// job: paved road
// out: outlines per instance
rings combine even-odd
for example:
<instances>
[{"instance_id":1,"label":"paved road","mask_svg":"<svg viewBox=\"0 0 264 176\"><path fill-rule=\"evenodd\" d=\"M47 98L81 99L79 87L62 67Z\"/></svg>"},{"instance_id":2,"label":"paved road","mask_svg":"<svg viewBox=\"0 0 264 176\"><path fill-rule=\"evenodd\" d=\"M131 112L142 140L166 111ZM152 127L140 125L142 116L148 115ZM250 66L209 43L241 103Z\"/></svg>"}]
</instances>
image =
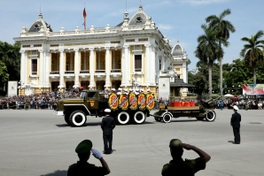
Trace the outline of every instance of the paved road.
<instances>
[{"instance_id":1,"label":"paved road","mask_svg":"<svg viewBox=\"0 0 264 176\"><path fill-rule=\"evenodd\" d=\"M105 160L108 162L111 170L110 176L151 176L160 175L162 165L170 160L170 155L168 145L171 138L180 138L183 142L190 143L202 148L212 156L211 160L208 164L206 170L198 172L197 176L259 176L264 175L264 170L263 166L264 160L264 110L239 111L242 115L241 141L241 145L235 145L229 142L233 140L233 136L229 121L233 110L216 110L217 114L217 119L213 122L204 122L186 118L173 119L171 123L167 124L156 122L153 117L149 117L145 123L141 125L137 125L117 126L114 132L114 142L113 147L115 150L112 155L104 155ZM66 176L66 172L69 165L78 160L74 150L77 144L82 140L88 138L92 140L96 149L103 151L102 135L100 125L101 118L90 118L87 126L77 128L71 127L65 124L63 118L54 114L52 110L0 110L0 176ZM184 157L189 158L193 158L197 156L194 152L188 151L184 153ZM99 165L99 161L91 156L90 162Z\"/></svg>"}]
</instances>

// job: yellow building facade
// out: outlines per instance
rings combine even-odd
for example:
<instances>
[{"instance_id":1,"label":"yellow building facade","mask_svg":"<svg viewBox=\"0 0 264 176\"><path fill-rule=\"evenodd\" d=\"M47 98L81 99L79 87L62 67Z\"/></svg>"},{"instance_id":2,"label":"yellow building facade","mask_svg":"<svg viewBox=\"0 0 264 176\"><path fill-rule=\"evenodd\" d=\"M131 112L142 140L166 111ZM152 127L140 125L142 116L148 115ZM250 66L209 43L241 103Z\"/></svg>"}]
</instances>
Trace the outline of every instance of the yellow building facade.
<instances>
[{"instance_id":1,"label":"yellow building facade","mask_svg":"<svg viewBox=\"0 0 264 176\"><path fill-rule=\"evenodd\" d=\"M93 26L83 31L77 27L72 31L65 30L62 26L61 31L54 32L51 27L44 19L41 13L35 22L28 28L23 28L19 36L13 39L21 44L21 50L20 48L21 58L20 95L28 95L57 90L61 91L70 90L74 88L82 87L85 89L95 89L102 90L106 88L137 88L145 90L148 88L156 94L159 77L174 69L173 47L171 45L169 40L161 33L152 20L143 10L141 5L137 11L130 19L128 13L125 13L123 21L119 24L113 27L107 25L103 28L97 28Z\"/></svg>"}]
</instances>

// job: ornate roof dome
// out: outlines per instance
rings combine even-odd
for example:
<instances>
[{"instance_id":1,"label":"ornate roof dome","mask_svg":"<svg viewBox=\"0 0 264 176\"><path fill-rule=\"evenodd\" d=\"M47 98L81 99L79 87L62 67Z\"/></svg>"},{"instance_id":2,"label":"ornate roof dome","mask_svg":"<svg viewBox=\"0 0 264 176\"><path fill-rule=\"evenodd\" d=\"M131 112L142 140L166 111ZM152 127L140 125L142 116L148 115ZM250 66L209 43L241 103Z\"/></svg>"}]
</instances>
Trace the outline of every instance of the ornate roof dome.
<instances>
[{"instance_id":1,"label":"ornate roof dome","mask_svg":"<svg viewBox=\"0 0 264 176\"><path fill-rule=\"evenodd\" d=\"M172 51L172 55L175 61L176 60L183 59L183 60L188 59L187 56L186 52L183 47L178 43L180 42L177 42L173 48Z\"/></svg>"},{"instance_id":2,"label":"ornate roof dome","mask_svg":"<svg viewBox=\"0 0 264 176\"><path fill-rule=\"evenodd\" d=\"M42 13L40 13L37 20L32 24L28 31L29 32L39 32L41 30L48 31L52 32L52 29L50 25L43 20L43 18Z\"/></svg>"},{"instance_id":3,"label":"ornate roof dome","mask_svg":"<svg viewBox=\"0 0 264 176\"><path fill-rule=\"evenodd\" d=\"M140 5L138 10L131 19L129 17L127 12L124 13L124 21L117 25L119 27L121 27L126 30L126 29L130 28L131 29L136 29L140 30L145 29L156 29L156 25L155 24L152 20L152 18L147 15L143 10L143 9L142 5Z\"/></svg>"},{"instance_id":4,"label":"ornate roof dome","mask_svg":"<svg viewBox=\"0 0 264 176\"><path fill-rule=\"evenodd\" d=\"M180 44L178 42L174 47L172 51L172 55L175 57L180 57L184 55L184 51Z\"/></svg>"},{"instance_id":5,"label":"ornate roof dome","mask_svg":"<svg viewBox=\"0 0 264 176\"><path fill-rule=\"evenodd\" d=\"M149 17L147 16L143 10L143 8L140 4L138 12L133 16L129 22L129 25L142 25L142 24L144 25Z\"/></svg>"}]
</instances>

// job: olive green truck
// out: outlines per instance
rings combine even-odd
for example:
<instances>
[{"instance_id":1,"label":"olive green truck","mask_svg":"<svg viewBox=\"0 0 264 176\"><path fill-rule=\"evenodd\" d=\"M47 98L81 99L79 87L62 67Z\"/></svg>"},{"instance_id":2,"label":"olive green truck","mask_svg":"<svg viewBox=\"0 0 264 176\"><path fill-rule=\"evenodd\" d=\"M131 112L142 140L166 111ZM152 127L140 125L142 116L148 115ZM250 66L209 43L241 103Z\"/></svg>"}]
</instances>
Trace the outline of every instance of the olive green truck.
<instances>
[{"instance_id":1,"label":"olive green truck","mask_svg":"<svg viewBox=\"0 0 264 176\"><path fill-rule=\"evenodd\" d=\"M107 107L111 109L111 116L114 117L117 123L123 125L131 123L140 124L144 123L146 119L150 114L150 110L154 108L154 97L151 93L147 94L142 93L137 95L133 92L126 94L117 95L116 93L106 94L102 91L98 90L83 90L78 98L72 98L62 99L58 101L55 109L58 115L64 116L65 122L71 126L79 127L85 125L89 116L100 117L104 116L104 111Z\"/></svg>"}]
</instances>

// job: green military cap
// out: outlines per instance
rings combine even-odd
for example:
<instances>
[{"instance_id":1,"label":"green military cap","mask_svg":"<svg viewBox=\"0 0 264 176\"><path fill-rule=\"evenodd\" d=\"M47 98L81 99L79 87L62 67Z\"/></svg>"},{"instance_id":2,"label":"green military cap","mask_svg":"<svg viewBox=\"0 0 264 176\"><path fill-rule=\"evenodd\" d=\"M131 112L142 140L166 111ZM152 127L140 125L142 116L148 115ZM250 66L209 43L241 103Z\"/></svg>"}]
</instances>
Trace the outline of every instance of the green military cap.
<instances>
[{"instance_id":1,"label":"green military cap","mask_svg":"<svg viewBox=\"0 0 264 176\"><path fill-rule=\"evenodd\" d=\"M172 139L170 142L169 147L172 149L182 149L182 144L181 140L177 139Z\"/></svg>"},{"instance_id":2,"label":"green military cap","mask_svg":"<svg viewBox=\"0 0 264 176\"><path fill-rule=\"evenodd\" d=\"M75 150L75 152L79 154L82 153L89 153L92 148L92 142L90 140L86 139L87 140L84 140L78 144Z\"/></svg>"}]
</instances>

